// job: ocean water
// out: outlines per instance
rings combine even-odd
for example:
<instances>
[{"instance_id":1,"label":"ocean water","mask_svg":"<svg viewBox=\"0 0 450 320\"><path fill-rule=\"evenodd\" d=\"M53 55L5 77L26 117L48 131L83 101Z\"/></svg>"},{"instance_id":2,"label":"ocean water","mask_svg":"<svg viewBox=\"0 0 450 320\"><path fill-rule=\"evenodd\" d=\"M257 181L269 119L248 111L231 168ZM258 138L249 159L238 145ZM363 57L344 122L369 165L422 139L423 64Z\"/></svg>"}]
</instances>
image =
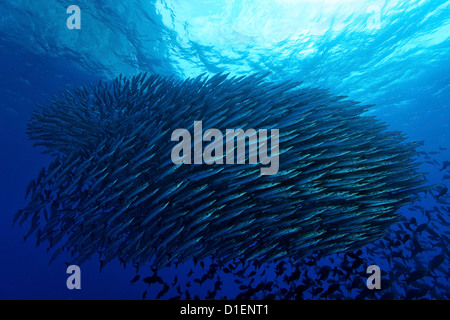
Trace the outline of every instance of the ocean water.
<instances>
[{"instance_id":1,"label":"ocean water","mask_svg":"<svg viewBox=\"0 0 450 320\"><path fill-rule=\"evenodd\" d=\"M298 80L309 86L329 89L331 93L373 105L367 113L389 123L389 129L406 133L410 140L425 142L420 149L421 170L427 173L428 184L441 188L420 196L421 200L400 210L411 228L401 231L394 226L383 241L362 249L360 257L353 259L340 254L312 261L301 269L301 275L293 283L284 280L296 270L268 264L266 271L248 266L243 277L220 270L200 286L193 280L207 273L211 261L205 261L205 267L191 263L159 270L159 274L171 287L162 299L174 297L187 298L186 291L193 297L209 297L219 276L223 283L214 298L235 298L262 282L273 282L274 289L254 293L250 298L301 298L299 293L288 295L301 285L307 287L301 297L306 299L405 298L448 299L450 294L448 244L450 237L450 199L447 193L437 196L440 190L449 184L450 169L443 164L450 159L450 1L436 0L409 1L311 0L268 0L250 1L228 0L156 1L132 0L121 3L114 1L43 1L5 0L0 3L0 247L0 299L129 299L156 298L163 286L145 283L141 280L153 274L150 268L140 270L141 279L130 285L137 271L130 265L125 268L116 260L101 271L98 260L94 259L82 265L82 290L67 290L66 257L62 256L49 265L50 255L44 246L36 247L34 239L22 241L27 229L12 225L13 215L27 204L24 199L26 186L50 160L26 136L26 125L37 104L44 103L63 90L103 80L111 80L120 75L131 76L143 71L183 79L205 73L211 75L221 72L242 75L268 71L271 81ZM369 294L361 283L366 281L365 268L373 263L382 269L383 289ZM68 5L78 5L81 11L81 29L68 29ZM430 263L441 254L444 260L434 269ZM335 292L323 295L334 282L339 286ZM416 231L421 223L427 223L428 229ZM348 268L343 261L359 262ZM326 275L328 267L337 270ZM413 238L403 241L405 233ZM410 223L414 216L418 225Z\"/></svg>"}]
</instances>

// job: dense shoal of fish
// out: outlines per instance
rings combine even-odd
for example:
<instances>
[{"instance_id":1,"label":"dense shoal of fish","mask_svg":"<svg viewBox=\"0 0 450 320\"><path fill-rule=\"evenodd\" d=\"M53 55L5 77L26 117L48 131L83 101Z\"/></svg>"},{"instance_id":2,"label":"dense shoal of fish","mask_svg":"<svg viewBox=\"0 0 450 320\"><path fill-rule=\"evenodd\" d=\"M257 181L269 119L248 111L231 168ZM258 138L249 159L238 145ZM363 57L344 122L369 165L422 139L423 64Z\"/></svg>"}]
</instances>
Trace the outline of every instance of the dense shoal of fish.
<instances>
[{"instance_id":1,"label":"dense shoal of fish","mask_svg":"<svg viewBox=\"0 0 450 320\"><path fill-rule=\"evenodd\" d=\"M363 114L369 107L321 89L305 87L299 82L270 82L266 75L259 74L237 77L222 74L177 80L154 75L140 74L131 78L119 77L113 81L65 91L35 111L28 125L28 136L54 159L27 187L28 204L15 215L14 221L21 224L28 220L30 227L25 239L34 234L38 245L46 243L53 259L66 250L72 257L71 263L80 264L99 252L102 266L117 258L124 264L142 265L150 264L157 270L174 263L211 258L226 262L237 258L247 261L270 262L288 258L298 262L310 254L325 255L356 250L383 237L390 226L400 220L398 209L414 201L418 193L430 187L424 186L424 175L418 171L417 148L421 143L409 142L401 132L389 132L386 125L374 118ZM175 143L170 140L174 129L185 128L192 132L194 121L203 121L203 129L280 129L280 167L277 175L261 176L260 165L173 165L170 155Z\"/></svg>"}]
</instances>

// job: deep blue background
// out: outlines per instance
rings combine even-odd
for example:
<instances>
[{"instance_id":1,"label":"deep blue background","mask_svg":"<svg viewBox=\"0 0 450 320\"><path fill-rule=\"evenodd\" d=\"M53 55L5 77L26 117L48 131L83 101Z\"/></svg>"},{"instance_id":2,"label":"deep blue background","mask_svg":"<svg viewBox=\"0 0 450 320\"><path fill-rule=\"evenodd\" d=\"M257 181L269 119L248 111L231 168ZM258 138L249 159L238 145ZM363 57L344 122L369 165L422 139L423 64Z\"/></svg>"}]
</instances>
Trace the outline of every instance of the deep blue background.
<instances>
[{"instance_id":1,"label":"deep blue background","mask_svg":"<svg viewBox=\"0 0 450 320\"><path fill-rule=\"evenodd\" d=\"M314 7L311 1L275 1L276 5L263 2L242 1L235 2L193 1L188 3L177 1L127 1L125 5L112 1L77 1L82 10L82 30L67 30L65 8L72 3L54 0L34 2L7 0L0 4L0 299L76 299L80 298L123 299L138 299L143 291L142 286L131 287L129 283L135 272L130 269L123 270L116 262L108 266L100 274L97 260L82 267L82 290L77 292L66 290L64 256L48 266L49 256L43 247L35 248L33 240L23 243L24 229L11 227L13 214L24 205L25 186L50 159L34 148L25 133L27 121L37 103L43 103L61 90L101 79L111 79L121 73L128 75L143 71L186 77L205 72L213 73L223 71L240 74L270 70L273 78L292 78L304 80L307 84L329 88L331 92L376 105L370 112L391 125L391 129L405 131L412 139L426 142L422 150L440 152L433 156L439 163L450 158L450 20L450 1L425 0L419 5L404 1L368 1L356 6L352 0L344 1L338 7L335 1L322 1ZM366 20L370 17L364 10L371 2L380 5L382 29L366 30ZM425 165L431 183L445 183L437 166ZM342 18L343 27L338 29L336 21ZM307 29L310 24L320 28Z\"/></svg>"}]
</instances>

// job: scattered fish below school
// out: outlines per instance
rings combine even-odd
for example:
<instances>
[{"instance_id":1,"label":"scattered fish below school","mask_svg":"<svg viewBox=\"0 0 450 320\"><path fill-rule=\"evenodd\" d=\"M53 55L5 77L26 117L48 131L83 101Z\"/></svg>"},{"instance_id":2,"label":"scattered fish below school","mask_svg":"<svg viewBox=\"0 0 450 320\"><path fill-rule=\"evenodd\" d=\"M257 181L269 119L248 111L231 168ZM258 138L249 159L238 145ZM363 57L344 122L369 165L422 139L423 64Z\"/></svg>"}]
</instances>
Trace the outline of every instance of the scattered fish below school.
<instances>
[{"instance_id":1,"label":"scattered fish below school","mask_svg":"<svg viewBox=\"0 0 450 320\"><path fill-rule=\"evenodd\" d=\"M449 220L448 215L444 218L441 214L447 207L439 204L432 194L428 193L428 198L424 193L421 201L412 205L408 205L402 208L403 216L400 222L392 226L384 237L358 250L324 256L312 254L298 261L290 258L275 262L260 265L256 259L252 262L236 259L226 265L219 261L214 268L215 272L211 275L209 266L215 263L209 258L201 265L190 262L186 266L173 269L170 274L176 273L178 278L199 280L180 287L181 299L191 299L194 295L199 299L285 299L289 300L322 299L338 300L343 299L404 300L437 299L450 299L450 287L448 281L448 270L450 270L450 256L448 248L450 244L450 234L448 226L442 224L440 218ZM367 276L366 268L374 263L381 267L381 290L369 290L366 285ZM148 287L144 284L141 290L154 290L155 296L164 285L158 284ZM175 288L171 287L161 299L169 299L174 296L178 298ZM227 281L229 287L235 288L226 290L220 286L215 286L217 281ZM421 222L428 219L425 213L430 210L433 212L428 223ZM161 280L169 283L168 279Z\"/></svg>"}]
</instances>

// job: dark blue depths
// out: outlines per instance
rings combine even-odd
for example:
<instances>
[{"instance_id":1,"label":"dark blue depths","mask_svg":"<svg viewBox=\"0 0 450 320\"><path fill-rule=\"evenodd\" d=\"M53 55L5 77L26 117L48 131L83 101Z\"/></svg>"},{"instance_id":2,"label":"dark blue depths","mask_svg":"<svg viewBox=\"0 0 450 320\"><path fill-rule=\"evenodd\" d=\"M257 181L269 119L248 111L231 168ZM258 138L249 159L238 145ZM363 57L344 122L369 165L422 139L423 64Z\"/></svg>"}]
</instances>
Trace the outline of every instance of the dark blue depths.
<instances>
[{"instance_id":1,"label":"dark blue depths","mask_svg":"<svg viewBox=\"0 0 450 320\"><path fill-rule=\"evenodd\" d=\"M80 31L78 46L62 41L68 30L61 30L61 34L36 32L44 24L37 14L24 20L36 23L34 29L24 23L10 24L15 14L21 22L26 14L20 1L15 5L2 3L0 11L3 17L0 35L0 72L1 209L1 274L0 297L4 299L24 298L63 299L140 299L199 298L214 299L231 298L263 299L449 299L449 245L450 201L446 187L450 178L450 154L448 121L450 114L449 70L448 9L445 1L426 1L422 6L412 7L408 15L397 15L387 1L382 4L382 29L375 32L357 32L358 28L367 19L356 16L343 32L333 30L313 35L307 44L316 43L316 51L307 56L297 54L303 48L285 41L273 41L274 47L268 46L267 34L250 34L245 42L241 30L233 32L236 48L230 45L231 52L224 51L220 41L208 45L179 31L177 35L167 21L166 12L178 13L176 4L169 2L164 10L158 4L141 10L151 12L152 25L145 28L137 23L133 26L123 22L134 18L130 13L140 7L139 1L133 2L124 10L112 7L104 15L100 5L92 5L86 10L100 14L87 18ZM35 248L35 236L23 242L27 228L11 227L14 214L28 204L24 197L27 183L54 159L41 153L26 136L26 128L36 103L43 104L65 89L71 90L76 86L112 79L120 74L134 75L141 71L154 72L177 79L202 73L228 72L239 75L270 71L270 81L285 80L304 81L306 85L330 88L331 94L342 95L374 105L368 113L388 123L390 130L400 130L410 137L410 141L425 141L416 158L423 163L419 170L427 173L428 185L435 185L431 191L420 193L420 199L397 210L403 216L398 223L390 227L382 239L353 251L319 257L313 253L294 264L290 258L273 263L241 262L237 259L221 264L208 258L154 271L147 264L137 270L129 263L125 268L117 258L99 272L100 264L96 256L82 265L82 291L69 291L66 287L66 263L71 255L64 253L49 265L51 253L47 253L45 244ZM366 288L366 267L377 264L382 270L382 290L372 292ZM102 20L107 31L129 40L115 43L112 38L103 43L88 33L90 27L96 26ZM62 10L62 16L49 14L48 23L65 27L65 4L54 1ZM154 41L140 42L137 36L143 27ZM178 16L194 28L195 23L186 16ZM133 54L116 48L127 48L126 43L135 49ZM107 56L101 46L119 54ZM408 4L398 4L399 12L407 9ZM276 19L265 11L266 19ZM208 16L198 7L198 14ZM230 15L231 22L240 18ZM259 11L252 5L248 10Z\"/></svg>"}]
</instances>

